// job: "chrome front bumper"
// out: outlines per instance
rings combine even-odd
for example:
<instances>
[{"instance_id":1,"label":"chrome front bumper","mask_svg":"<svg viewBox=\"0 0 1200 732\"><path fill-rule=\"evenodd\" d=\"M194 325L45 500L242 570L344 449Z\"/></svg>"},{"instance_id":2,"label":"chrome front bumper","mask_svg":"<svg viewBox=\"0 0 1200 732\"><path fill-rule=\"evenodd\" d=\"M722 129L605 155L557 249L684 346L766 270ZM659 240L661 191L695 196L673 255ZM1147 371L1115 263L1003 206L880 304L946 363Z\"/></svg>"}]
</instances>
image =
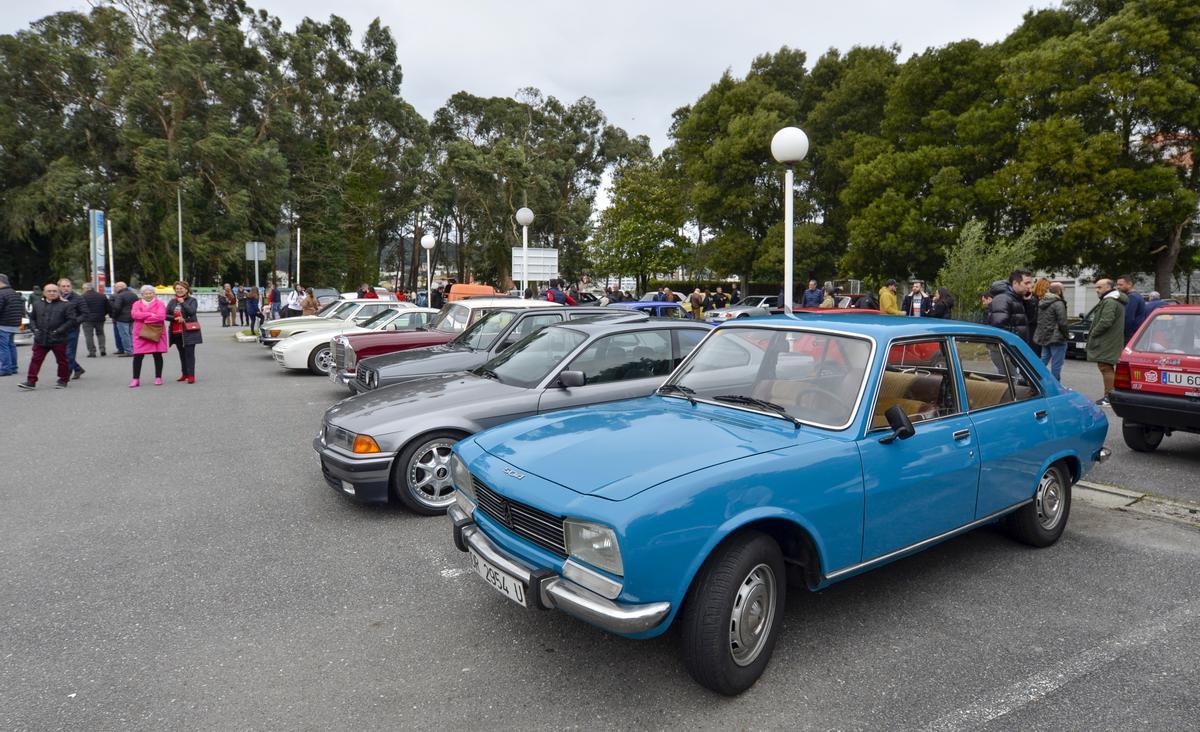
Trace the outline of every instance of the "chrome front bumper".
<instances>
[{"instance_id":1,"label":"chrome front bumper","mask_svg":"<svg viewBox=\"0 0 1200 732\"><path fill-rule=\"evenodd\" d=\"M669 602L638 604L617 603L548 570L534 570L499 547L487 537L470 516L459 505L451 505L447 512L454 528L455 545L462 551L472 550L483 559L511 575L527 586L530 605L543 609L555 608L610 632L623 635L633 635L653 629L661 623L670 612L671 606Z\"/></svg>"}]
</instances>

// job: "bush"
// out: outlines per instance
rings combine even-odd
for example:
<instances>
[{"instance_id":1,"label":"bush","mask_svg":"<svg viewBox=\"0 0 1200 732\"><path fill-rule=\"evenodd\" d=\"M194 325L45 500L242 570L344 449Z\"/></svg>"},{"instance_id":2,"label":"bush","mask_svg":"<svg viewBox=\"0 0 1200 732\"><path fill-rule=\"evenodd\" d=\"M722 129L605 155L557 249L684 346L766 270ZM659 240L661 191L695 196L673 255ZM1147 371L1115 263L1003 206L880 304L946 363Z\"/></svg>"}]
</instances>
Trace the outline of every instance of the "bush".
<instances>
[{"instance_id":1,"label":"bush","mask_svg":"<svg viewBox=\"0 0 1200 732\"><path fill-rule=\"evenodd\" d=\"M936 281L939 287L946 287L956 299L955 318L969 319L980 311L979 296L988 291L993 282L1004 279L1015 269L1029 266L1037 246L1050 236L1051 228L1045 225L1032 226L1019 236L1011 239L988 240L983 222L972 220L963 227L957 243L946 251L945 263L939 271Z\"/></svg>"}]
</instances>

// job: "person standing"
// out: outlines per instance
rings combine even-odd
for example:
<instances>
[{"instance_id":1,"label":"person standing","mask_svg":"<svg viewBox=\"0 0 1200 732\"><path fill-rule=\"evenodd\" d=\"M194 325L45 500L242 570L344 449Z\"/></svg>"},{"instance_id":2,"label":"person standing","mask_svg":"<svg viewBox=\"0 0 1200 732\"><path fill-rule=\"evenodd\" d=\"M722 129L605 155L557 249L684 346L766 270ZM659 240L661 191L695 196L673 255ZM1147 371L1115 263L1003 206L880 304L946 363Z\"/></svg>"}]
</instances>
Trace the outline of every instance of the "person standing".
<instances>
[{"instance_id":1,"label":"person standing","mask_svg":"<svg viewBox=\"0 0 1200 732\"><path fill-rule=\"evenodd\" d=\"M823 289L823 298L821 302L818 306L821 309L835 309L836 307L835 289L831 286L828 286Z\"/></svg>"},{"instance_id":2,"label":"person standing","mask_svg":"<svg viewBox=\"0 0 1200 732\"><path fill-rule=\"evenodd\" d=\"M131 357L133 353L132 326L133 322L131 311L133 304L138 301L138 296L122 281L117 281L114 286L114 293L109 303L111 316L113 324L118 357Z\"/></svg>"},{"instance_id":3,"label":"person standing","mask_svg":"<svg viewBox=\"0 0 1200 732\"><path fill-rule=\"evenodd\" d=\"M190 285L184 281L178 281L174 283L175 298L166 305L166 317L170 324L170 343L178 350L181 366L181 375L177 381L185 381L190 384L195 384L195 346L203 342L197 315L198 307L197 300L190 294Z\"/></svg>"},{"instance_id":4,"label":"person standing","mask_svg":"<svg viewBox=\"0 0 1200 732\"><path fill-rule=\"evenodd\" d=\"M271 320L280 318L282 306L281 301L283 299L282 292L277 283L274 283L270 291L268 298L270 304ZM295 287L299 288L299 284Z\"/></svg>"},{"instance_id":5,"label":"person standing","mask_svg":"<svg viewBox=\"0 0 1200 732\"><path fill-rule=\"evenodd\" d=\"M1087 361L1095 362L1102 377L1104 392L1103 397L1095 402L1101 406L1108 406L1115 375L1115 367L1125 343L1124 334L1125 313L1127 297L1114 287L1111 279L1101 279L1096 282L1096 290L1100 300L1090 313L1090 324L1086 350Z\"/></svg>"},{"instance_id":6,"label":"person standing","mask_svg":"<svg viewBox=\"0 0 1200 732\"><path fill-rule=\"evenodd\" d=\"M1128 298L1125 310L1123 330L1125 342L1129 341L1140 327L1146 318L1147 312L1145 300L1135 289L1135 285L1131 275L1126 274L1118 277L1115 287Z\"/></svg>"},{"instance_id":7,"label":"person standing","mask_svg":"<svg viewBox=\"0 0 1200 732\"><path fill-rule=\"evenodd\" d=\"M712 297L712 304L714 309L719 309L727 307L730 303L727 295L723 291L722 286L717 286Z\"/></svg>"},{"instance_id":8,"label":"person standing","mask_svg":"<svg viewBox=\"0 0 1200 732\"><path fill-rule=\"evenodd\" d=\"M1145 318L1148 318L1153 311L1166 305L1173 304L1172 300L1163 299L1158 291L1149 291L1145 297L1145 309L1144 307Z\"/></svg>"},{"instance_id":9,"label":"person standing","mask_svg":"<svg viewBox=\"0 0 1200 732\"><path fill-rule=\"evenodd\" d=\"M430 294L430 307L436 308L440 309L445 303L442 287L438 286L433 288ZM373 298L378 298L374 291L375 290L368 288L368 294L364 297Z\"/></svg>"},{"instance_id":10,"label":"person standing","mask_svg":"<svg viewBox=\"0 0 1200 732\"><path fill-rule=\"evenodd\" d=\"M306 289L301 305L301 315L306 316L314 315L320 310L320 305L315 295L314 289L310 287Z\"/></svg>"},{"instance_id":11,"label":"person standing","mask_svg":"<svg viewBox=\"0 0 1200 732\"><path fill-rule=\"evenodd\" d=\"M688 302L693 319L699 321L703 321L704 305L704 295L699 287L696 287L689 297Z\"/></svg>"},{"instance_id":12,"label":"person standing","mask_svg":"<svg viewBox=\"0 0 1200 732\"><path fill-rule=\"evenodd\" d=\"M14 341L16 333L19 332L22 319L26 311L25 300L12 287L6 274L0 274L0 377L16 374L18 370L16 345Z\"/></svg>"},{"instance_id":13,"label":"person standing","mask_svg":"<svg viewBox=\"0 0 1200 732\"><path fill-rule=\"evenodd\" d=\"M305 292L300 284L296 284L289 292L286 297L286 301L283 312L283 317L287 318L301 316L303 308L302 304L305 296Z\"/></svg>"},{"instance_id":14,"label":"person standing","mask_svg":"<svg viewBox=\"0 0 1200 732\"><path fill-rule=\"evenodd\" d=\"M156 386L162 384L163 354L168 350L168 334L165 326L166 310L164 303L157 298L155 287L144 284L139 291L140 299L131 307L131 315L134 322L132 329L133 341L133 376L129 386L134 389L140 386L140 374L145 355L150 354L154 360Z\"/></svg>"},{"instance_id":15,"label":"person standing","mask_svg":"<svg viewBox=\"0 0 1200 732\"><path fill-rule=\"evenodd\" d=\"M923 317L928 315L932 305L931 297L924 290L924 282L920 280L913 280L910 292L904 297L901 309L906 316L915 317Z\"/></svg>"},{"instance_id":16,"label":"person standing","mask_svg":"<svg viewBox=\"0 0 1200 732\"><path fill-rule=\"evenodd\" d=\"M897 294L898 284L895 279L888 279L883 287L879 289L878 307L879 311L885 314L896 315L903 315L904 313L899 307L897 300Z\"/></svg>"},{"instance_id":17,"label":"person standing","mask_svg":"<svg viewBox=\"0 0 1200 732\"><path fill-rule=\"evenodd\" d=\"M104 324L108 311L108 300L104 295L95 291L91 282L87 282L82 285L82 293L80 305L81 313L81 325L87 350L87 357L94 358L97 354L97 341L99 346L99 356L106 356L106 342L104 330Z\"/></svg>"},{"instance_id":18,"label":"person standing","mask_svg":"<svg viewBox=\"0 0 1200 732\"><path fill-rule=\"evenodd\" d=\"M30 324L34 337L30 366L26 381L19 383L18 388L29 390L35 389L42 363L48 354L53 353L57 363L57 377L56 388L67 388L71 372L70 361L67 355L67 344L72 335L78 336L78 312L75 306L61 298L61 292L58 284L50 283L42 288L43 300L34 303L30 319Z\"/></svg>"},{"instance_id":19,"label":"person standing","mask_svg":"<svg viewBox=\"0 0 1200 732\"><path fill-rule=\"evenodd\" d=\"M806 308L819 308L823 300L823 292L818 286L816 279L809 279L807 289L802 293L800 305Z\"/></svg>"},{"instance_id":20,"label":"person standing","mask_svg":"<svg viewBox=\"0 0 1200 732\"><path fill-rule=\"evenodd\" d=\"M230 324L231 305L231 286L226 282L217 296L217 300L218 310L221 316L221 327L228 327ZM236 303L235 297L232 303Z\"/></svg>"},{"instance_id":21,"label":"person standing","mask_svg":"<svg viewBox=\"0 0 1200 732\"><path fill-rule=\"evenodd\" d=\"M73 374L73 379L78 380L85 372L76 359L82 316L82 303L81 296L73 290L73 282L68 278L61 278L58 283L58 288L60 295L60 299L70 304L75 310L73 321L74 325L66 343L68 361Z\"/></svg>"},{"instance_id":22,"label":"person standing","mask_svg":"<svg viewBox=\"0 0 1200 732\"><path fill-rule=\"evenodd\" d=\"M1030 344L1032 336L1026 311L1024 297L1033 286L1032 273L1028 270L1018 269L1011 272L1007 281L998 281L993 284L990 292L992 299L986 312L986 323L1014 333Z\"/></svg>"},{"instance_id":23,"label":"person standing","mask_svg":"<svg viewBox=\"0 0 1200 732\"><path fill-rule=\"evenodd\" d=\"M1043 363L1047 365L1055 379L1061 381L1061 373L1065 357L1068 336L1067 313L1064 297L1064 289L1061 283L1052 282L1039 302L1039 312L1034 334L1034 342L1041 348L1040 355Z\"/></svg>"},{"instance_id":24,"label":"person standing","mask_svg":"<svg viewBox=\"0 0 1200 732\"><path fill-rule=\"evenodd\" d=\"M244 299L239 303L239 307L245 306L243 312L252 336L255 332L255 325L260 313L259 308L260 300L257 288L243 288Z\"/></svg>"}]
</instances>

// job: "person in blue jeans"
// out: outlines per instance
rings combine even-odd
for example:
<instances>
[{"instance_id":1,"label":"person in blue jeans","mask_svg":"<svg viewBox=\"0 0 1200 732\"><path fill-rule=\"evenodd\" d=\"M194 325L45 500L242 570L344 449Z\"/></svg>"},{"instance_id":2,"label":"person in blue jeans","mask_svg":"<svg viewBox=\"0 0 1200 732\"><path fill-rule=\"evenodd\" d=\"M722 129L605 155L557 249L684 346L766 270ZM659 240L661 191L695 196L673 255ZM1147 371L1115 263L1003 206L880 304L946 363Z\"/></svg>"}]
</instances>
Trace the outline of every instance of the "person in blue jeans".
<instances>
[{"instance_id":1,"label":"person in blue jeans","mask_svg":"<svg viewBox=\"0 0 1200 732\"><path fill-rule=\"evenodd\" d=\"M14 375L18 370L16 354L15 337L20 328L22 318L25 313L25 303L23 297L12 288L8 276L0 273L0 376Z\"/></svg>"},{"instance_id":2,"label":"person in blue jeans","mask_svg":"<svg viewBox=\"0 0 1200 732\"><path fill-rule=\"evenodd\" d=\"M1041 347L1041 359L1049 368L1053 376L1061 382L1061 373L1066 351L1068 338L1067 315L1064 297L1064 289L1062 283L1052 282L1045 296L1038 303L1038 317L1033 339L1035 343Z\"/></svg>"}]
</instances>

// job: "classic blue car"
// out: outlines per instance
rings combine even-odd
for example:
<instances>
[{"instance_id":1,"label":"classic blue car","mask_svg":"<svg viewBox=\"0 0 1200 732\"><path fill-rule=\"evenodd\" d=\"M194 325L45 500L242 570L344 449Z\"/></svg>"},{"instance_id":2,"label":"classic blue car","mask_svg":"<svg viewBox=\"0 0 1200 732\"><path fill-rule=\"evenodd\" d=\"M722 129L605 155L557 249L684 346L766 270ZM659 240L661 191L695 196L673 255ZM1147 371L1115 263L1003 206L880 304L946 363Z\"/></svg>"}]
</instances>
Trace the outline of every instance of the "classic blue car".
<instances>
[{"instance_id":1,"label":"classic blue car","mask_svg":"<svg viewBox=\"0 0 1200 732\"><path fill-rule=\"evenodd\" d=\"M663 301L622 301L620 302L610 303L607 307L645 312L651 317L686 318L692 317L679 303Z\"/></svg>"},{"instance_id":2,"label":"classic blue car","mask_svg":"<svg viewBox=\"0 0 1200 732\"><path fill-rule=\"evenodd\" d=\"M526 608L557 608L609 631L635 638L653 637L679 621L685 662L696 681L721 694L739 694L762 674L775 646L788 582L816 590L997 520L1014 538L1034 546L1049 546L1061 536L1070 513L1072 485L1105 457L1106 417L1086 397L1062 387L1020 339L995 328L958 322L831 314L739 319L715 328L652 396L514 421L457 443L451 465L457 500L450 510L456 546L469 553L473 568L493 587Z\"/></svg>"}]
</instances>

